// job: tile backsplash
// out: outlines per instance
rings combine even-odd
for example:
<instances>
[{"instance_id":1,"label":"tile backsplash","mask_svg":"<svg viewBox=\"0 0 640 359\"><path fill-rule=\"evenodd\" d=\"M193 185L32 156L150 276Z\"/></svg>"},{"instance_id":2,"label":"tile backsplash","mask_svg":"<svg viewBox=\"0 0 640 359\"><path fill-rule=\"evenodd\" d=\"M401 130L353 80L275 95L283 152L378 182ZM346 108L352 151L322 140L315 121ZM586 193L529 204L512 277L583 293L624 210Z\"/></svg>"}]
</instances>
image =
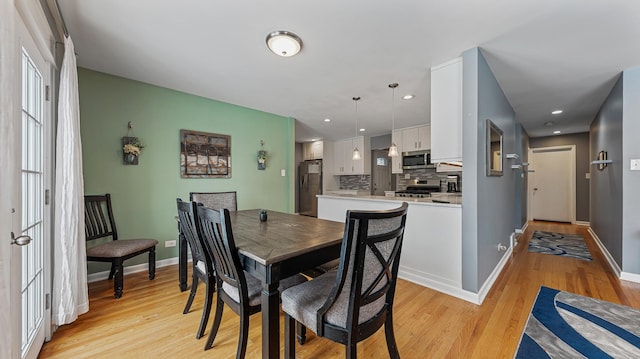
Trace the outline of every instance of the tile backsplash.
<instances>
[{"instance_id":1,"label":"tile backsplash","mask_svg":"<svg viewBox=\"0 0 640 359\"><path fill-rule=\"evenodd\" d=\"M371 175L341 175L340 178L340 189L359 190L370 190L371 186Z\"/></svg>"},{"instance_id":2,"label":"tile backsplash","mask_svg":"<svg viewBox=\"0 0 640 359\"><path fill-rule=\"evenodd\" d=\"M462 181L462 172L455 172L437 173L435 169L428 168L428 169L405 170L403 174L399 174L395 175L396 179L396 188L399 190L404 190L409 185L415 184L419 180L423 181L429 179L439 179L441 187L441 192L447 192L447 187L446 180L448 175L459 175L458 186L458 190L462 191L461 185ZM406 174L410 174L410 179L405 179Z\"/></svg>"}]
</instances>

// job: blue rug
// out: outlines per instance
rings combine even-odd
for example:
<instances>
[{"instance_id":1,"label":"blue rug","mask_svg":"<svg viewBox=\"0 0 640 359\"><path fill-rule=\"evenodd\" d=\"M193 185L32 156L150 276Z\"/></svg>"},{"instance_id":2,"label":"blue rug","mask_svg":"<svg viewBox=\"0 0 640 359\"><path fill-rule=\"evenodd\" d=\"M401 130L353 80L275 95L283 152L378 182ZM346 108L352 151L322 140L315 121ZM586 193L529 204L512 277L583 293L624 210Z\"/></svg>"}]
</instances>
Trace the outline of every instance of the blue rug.
<instances>
[{"instance_id":1,"label":"blue rug","mask_svg":"<svg viewBox=\"0 0 640 359\"><path fill-rule=\"evenodd\" d=\"M515 355L515 359L560 358L640 358L640 310L616 304L553 289L542 286L532 309Z\"/></svg>"},{"instance_id":2,"label":"blue rug","mask_svg":"<svg viewBox=\"0 0 640 359\"><path fill-rule=\"evenodd\" d=\"M551 232L535 231L529 243L528 252L534 252L562 256L584 260L592 261L592 256L588 249L584 240L580 234L567 234Z\"/></svg>"}]
</instances>

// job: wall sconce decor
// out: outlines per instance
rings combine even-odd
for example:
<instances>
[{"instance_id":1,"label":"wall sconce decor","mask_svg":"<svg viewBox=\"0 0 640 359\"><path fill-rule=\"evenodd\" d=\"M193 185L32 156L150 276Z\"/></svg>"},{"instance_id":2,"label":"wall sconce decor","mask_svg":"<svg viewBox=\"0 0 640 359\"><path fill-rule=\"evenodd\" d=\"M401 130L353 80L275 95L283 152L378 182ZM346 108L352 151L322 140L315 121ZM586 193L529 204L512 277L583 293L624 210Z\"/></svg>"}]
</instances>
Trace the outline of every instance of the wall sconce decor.
<instances>
[{"instance_id":1,"label":"wall sconce decor","mask_svg":"<svg viewBox=\"0 0 640 359\"><path fill-rule=\"evenodd\" d=\"M613 162L614 161L608 159L607 156L607 151L600 151L597 156L597 160L595 160L590 163L593 165L597 165L598 170L602 171L606 168L608 164Z\"/></svg>"},{"instance_id":2,"label":"wall sconce decor","mask_svg":"<svg viewBox=\"0 0 640 359\"><path fill-rule=\"evenodd\" d=\"M122 139L123 161L125 165L138 165L138 158L144 146L140 140L133 133L133 127L131 122L129 120L127 134Z\"/></svg>"},{"instance_id":3,"label":"wall sconce decor","mask_svg":"<svg viewBox=\"0 0 640 359\"><path fill-rule=\"evenodd\" d=\"M258 170L265 170L266 168L266 160L267 154L265 150L259 150L258 153L257 158ZM264 140L260 140L260 144L262 149L264 145Z\"/></svg>"}]
</instances>

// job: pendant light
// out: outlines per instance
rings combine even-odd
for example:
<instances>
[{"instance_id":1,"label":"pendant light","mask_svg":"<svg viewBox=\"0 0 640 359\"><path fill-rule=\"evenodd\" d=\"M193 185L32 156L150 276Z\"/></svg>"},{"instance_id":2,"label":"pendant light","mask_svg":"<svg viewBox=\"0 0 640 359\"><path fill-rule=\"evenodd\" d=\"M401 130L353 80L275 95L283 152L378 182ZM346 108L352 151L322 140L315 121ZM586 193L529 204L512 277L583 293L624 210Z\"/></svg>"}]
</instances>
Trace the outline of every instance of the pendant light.
<instances>
[{"instance_id":1,"label":"pendant light","mask_svg":"<svg viewBox=\"0 0 640 359\"><path fill-rule=\"evenodd\" d=\"M392 143L390 147L389 148L388 156L391 157L395 157L399 156L397 145L393 141L393 133L395 129L395 88L399 87L398 86L398 83L392 83L387 86L391 88L392 88Z\"/></svg>"},{"instance_id":2,"label":"pendant light","mask_svg":"<svg viewBox=\"0 0 640 359\"><path fill-rule=\"evenodd\" d=\"M356 126L355 127L355 135L353 141L352 139L352 144L355 140L355 136L356 138L358 135L358 115L357 102L362 98L358 97L354 97L352 98L355 104L356 119L355 122ZM352 159L355 160L359 160L361 159L361 155L359 150L358 150L357 146L354 145L353 155Z\"/></svg>"}]
</instances>

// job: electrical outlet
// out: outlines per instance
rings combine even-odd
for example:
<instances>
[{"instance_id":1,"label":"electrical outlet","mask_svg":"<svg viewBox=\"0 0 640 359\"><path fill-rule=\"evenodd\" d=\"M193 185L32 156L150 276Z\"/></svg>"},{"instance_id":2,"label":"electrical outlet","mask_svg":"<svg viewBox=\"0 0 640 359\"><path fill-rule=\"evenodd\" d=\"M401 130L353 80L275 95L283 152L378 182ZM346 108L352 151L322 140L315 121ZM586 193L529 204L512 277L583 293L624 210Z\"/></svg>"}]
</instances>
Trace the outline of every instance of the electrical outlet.
<instances>
[{"instance_id":1,"label":"electrical outlet","mask_svg":"<svg viewBox=\"0 0 640 359\"><path fill-rule=\"evenodd\" d=\"M165 244L165 248L171 247L175 247L176 245L176 240L169 240L164 242Z\"/></svg>"},{"instance_id":2,"label":"electrical outlet","mask_svg":"<svg viewBox=\"0 0 640 359\"><path fill-rule=\"evenodd\" d=\"M404 175L404 179L410 179L411 178L409 173L407 173Z\"/></svg>"},{"instance_id":3,"label":"electrical outlet","mask_svg":"<svg viewBox=\"0 0 640 359\"><path fill-rule=\"evenodd\" d=\"M635 171L636 171L640 170L640 159L631 159L630 162L630 170Z\"/></svg>"}]
</instances>

